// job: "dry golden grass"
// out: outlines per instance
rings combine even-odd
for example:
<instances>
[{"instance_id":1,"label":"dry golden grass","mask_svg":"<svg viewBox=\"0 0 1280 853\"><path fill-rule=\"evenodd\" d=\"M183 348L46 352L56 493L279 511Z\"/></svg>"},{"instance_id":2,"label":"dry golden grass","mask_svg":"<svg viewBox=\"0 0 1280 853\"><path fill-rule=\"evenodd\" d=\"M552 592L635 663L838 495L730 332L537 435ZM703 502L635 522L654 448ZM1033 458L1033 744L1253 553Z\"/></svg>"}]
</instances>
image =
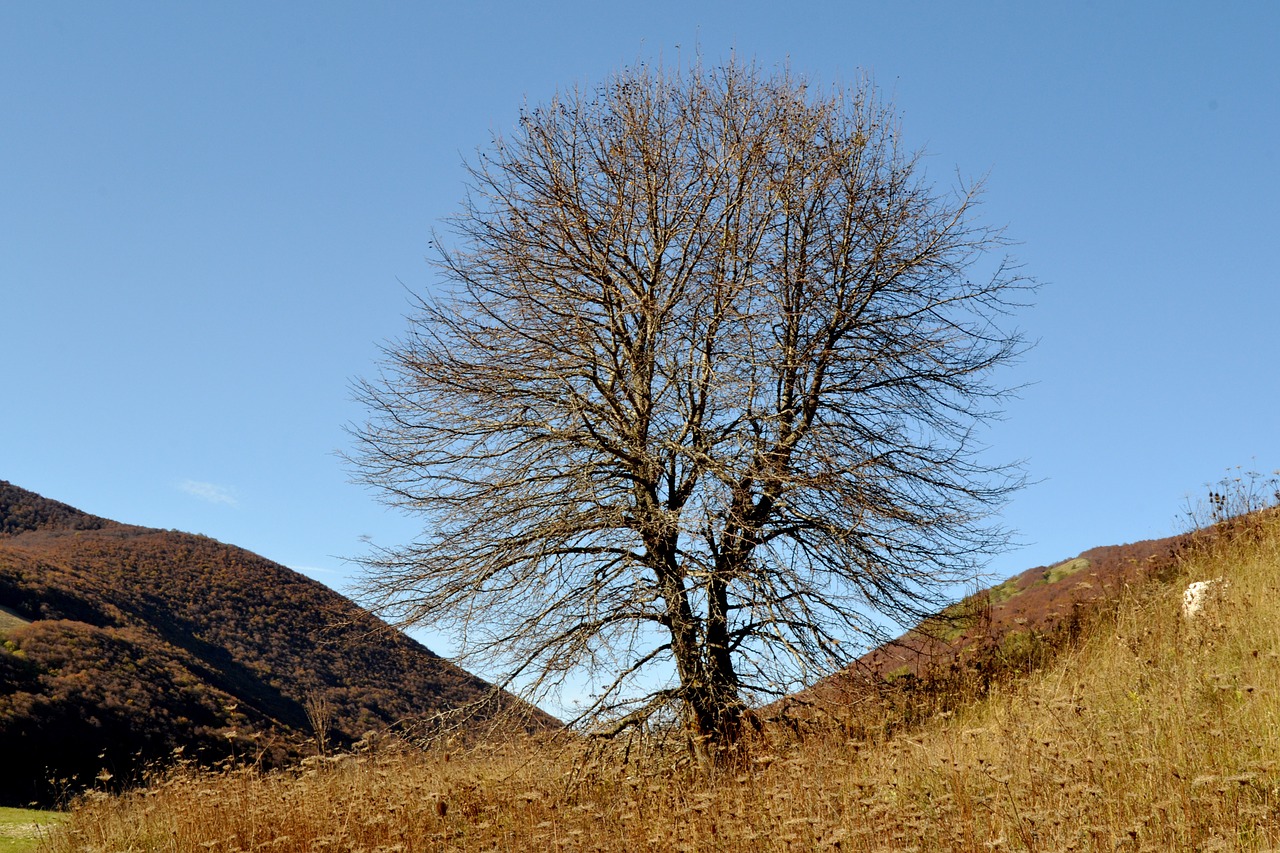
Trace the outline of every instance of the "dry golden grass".
<instances>
[{"instance_id":1,"label":"dry golden grass","mask_svg":"<svg viewBox=\"0 0 1280 853\"><path fill-rule=\"evenodd\" d=\"M907 850L1264 850L1280 846L1280 518L1270 512L1253 518L1235 535L1208 540L1184 559L1174 584L1129 590L1050 666L915 727L851 718L800 737L775 735L754 745L747 766L710 778L696 773L669 751L637 743L624 762L620 747L598 753L533 741L452 753L384 751L315 762L296 773L175 773L144 790L117 798L89 797L77 806L65 831L42 851L219 851L652 850L674 851ZM1223 576L1231 583L1196 621L1181 615L1181 593L1187 582ZM890 736L851 740L847 732L896 729Z\"/></svg>"}]
</instances>

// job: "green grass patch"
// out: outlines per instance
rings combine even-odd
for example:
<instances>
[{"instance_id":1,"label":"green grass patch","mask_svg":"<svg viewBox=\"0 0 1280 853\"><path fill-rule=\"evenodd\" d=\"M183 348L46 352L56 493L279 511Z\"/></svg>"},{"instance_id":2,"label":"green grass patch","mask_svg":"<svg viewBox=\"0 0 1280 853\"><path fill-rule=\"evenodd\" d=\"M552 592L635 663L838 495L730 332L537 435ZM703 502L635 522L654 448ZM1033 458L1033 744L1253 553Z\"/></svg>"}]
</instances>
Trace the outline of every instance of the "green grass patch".
<instances>
[{"instance_id":1,"label":"green grass patch","mask_svg":"<svg viewBox=\"0 0 1280 853\"><path fill-rule=\"evenodd\" d=\"M947 607L937 615L924 621L917 631L926 636L948 643L954 642L982 618L987 609L987 593L977 593Z\"/></svg>"},{"instance_id":2,"label":"green grass patch","mask_svg":"<svg viewBox=\"0 0 1280 853\"><path fill-rule=\"evenodd\" d=\"M1044 579L1049 583L1055 583L1090 566L1090 561L1085 558L1078 557L1064 562L1050 568L1044 575Z\"/></svg>"},{"instance_id":3,"label":"green grass patch","mask_svg":"<svg viewBox=\"0 0 1280 853\"><path fill-rule=\"evenodd\" d=\"M943 617L930 620L921 630L925 635L946 643L951 643L960 638L971 625L973 619L958 615L946 614L945 612Z\"/></svg>"},{"instance_id":4,"label":"green grass patch","mask_svg":"<svg viewBox=\"0 0 1280 853\"><path fill-rule=\"evenodd\" d=\"M23 626L29 624L29 621L20 617L14 612L4 607L0 607L0 634Z\"/></svg>"},{"instance_id":5,"label":"green grass patch","mask_svg":"<svg viewBox=\"0 0 1280 853\"><path fill-rule=\"evenodd\" d=\"M48 835L51 829L63 823L67 818L65 813L5 807L0 807L0 853L25 853L36 850L40 840Z\"/></svg>"},{"instance_id":6,"label":"green grass patch","mask_svg":"<svg viewBox=\"0 0 1280 853\"><path fill-rule=\"evenodd\" d=\"M991 605L994 606L1005 602L1018 595L1021 591L1018 587L1017 578L1012 578L988 590L988 597Z\"/></svg>"},{"instance_id":7,"label":"green grass patch","mask_svg":"<svg viewBox=\"0 0 1280 853\"><path fill-rule=\"evenodd\" d=\"M898 680L908 677L914 677L914 673L910 665L903 665L889 672L884 675L884 680L891 683Z\"/></svg>"},{"instance_id":8,"label":"green grass patch","mask_svg":"<svg viewBox=\"0 0 1280 853\"><path fill-rule=\"evenodd\" d=\"M948 643L954 642L983 618L988 609L1008 601L1021 593L1017 578L1010 578L1000 584L969 596L949 606L936 615L927 619L915 630L919 634Z\"/></svg>"}]
</instances>

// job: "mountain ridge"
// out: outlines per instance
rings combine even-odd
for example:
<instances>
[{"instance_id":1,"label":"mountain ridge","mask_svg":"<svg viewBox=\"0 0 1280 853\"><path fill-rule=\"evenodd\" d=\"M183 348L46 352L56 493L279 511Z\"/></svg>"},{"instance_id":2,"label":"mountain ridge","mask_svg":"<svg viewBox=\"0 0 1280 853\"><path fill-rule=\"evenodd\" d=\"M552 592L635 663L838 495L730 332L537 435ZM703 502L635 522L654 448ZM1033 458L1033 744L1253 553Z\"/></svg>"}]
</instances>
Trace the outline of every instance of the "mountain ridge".
<instances>
[{"instance_id":1,"label":"mountain ridge","mask_svg":"<svg viewBox=\"0 0 1280 853\"><path fill-rule=\"evenodd\" d=\"M22 489L6 481L0 480L0 539L10 538L20 533L41 530L80 529L98 529L116 523L84 512L67 504L46 498L33 492Z\"/></svg>"},{"instance_id":2,"label":"mountain ridge","mask_svg":"<svg viewBox=\"0 0 1280 853\"><path fill-rule=\"evenodd\" d=\"M1057 563L1029 568L989 587L974 592L901 635L868 650L850 665L766 706L766 717L804 719L831 708L881 699L897 691L887 689L900 684L909 694L913 686L931 684L937 689L974 678L981 681L1038 668L1053 658L1055 650L1072 641L1099 609L1118 598L1125 589L1140 587L1152 580L1168 581L1177 574L1180 557L1197 541L1213 531L1198 531L1116 545L1095 546Z\"/></svg>"},{"instance_id":3,"label":"mountain ridge","mask_svg":"<svg viewBox=\"0 0 1280 853\"><path fill-rule=\"evenodd\" d=\"M168 760L174 751L201 763L250 759L265 766L282 765L314 750L318 735L336 747L347 747L371 730L420 735L452 726L474 733L482 727L541 729L559 725L554 719L457 667L318 582L249 551L198 535L133 526L100 518L0 480L0 606L8 616L0 624L0 742L10 772L0 775L0 801L48 801L60 788L76 790L106 776L133 782L148 764Z\"/></svg>"}]
</instances>

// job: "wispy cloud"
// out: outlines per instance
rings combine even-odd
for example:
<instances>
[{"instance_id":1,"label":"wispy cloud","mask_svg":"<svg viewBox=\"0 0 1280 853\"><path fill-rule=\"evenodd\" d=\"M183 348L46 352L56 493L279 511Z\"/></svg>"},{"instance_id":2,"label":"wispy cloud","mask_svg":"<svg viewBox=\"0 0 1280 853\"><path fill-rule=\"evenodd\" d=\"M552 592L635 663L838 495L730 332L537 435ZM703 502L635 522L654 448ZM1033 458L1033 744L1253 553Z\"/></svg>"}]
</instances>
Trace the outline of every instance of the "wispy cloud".
<instances>
[{"instance_id":1,"label":"wispy cloud","mask_svg":"<svg viewBox=\"0 0 1280 853\"><path fill-rule=\"evenodd\" d=\"M301 565L288 565L292 570L316 579L320 577L333 577L341 575L338 571L333 569L313 566Z\"/></svg>"},{"instance_id":2,"label":"wispy cloud","mask_svg":"<svg viewBox=\"0 0 1280 853\"><path fill-rule=\"evenodd\" d=\"M182 491L192 496L211 503L220 504L236 507L238 503L231 489L217 484L191 480L185 480L178 485Z\"/></svg>"}]
</instances>

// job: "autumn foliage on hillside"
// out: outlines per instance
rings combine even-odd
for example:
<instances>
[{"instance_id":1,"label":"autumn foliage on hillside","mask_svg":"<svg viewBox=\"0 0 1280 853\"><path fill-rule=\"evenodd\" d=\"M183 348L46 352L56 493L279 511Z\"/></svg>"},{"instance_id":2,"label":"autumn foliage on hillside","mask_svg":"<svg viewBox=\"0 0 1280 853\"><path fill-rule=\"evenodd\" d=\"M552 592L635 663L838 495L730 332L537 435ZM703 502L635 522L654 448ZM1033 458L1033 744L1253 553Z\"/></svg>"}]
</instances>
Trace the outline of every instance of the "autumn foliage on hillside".
<instances>
[{"instance_id":1,"label":"autumn foliage on hillside","mask_svg":"<svg viewBox=\"0 0 1280 853\"><path fill-rule=\"evenodd\" d=\"M179 755L207 764L230 759L271 767L315 750L317 726L331 746L346 747L372 729L422 735L440 727L478 721L527 711L520 725L539 727L553 722L445 661L320 584L255 554L200 536L128 526L90 516L0 481L0 602L10 627L0 627L0 742L6 772L0 775L0 802L47 801L95 782L131 783L147 765Z\"/></svg>"}]
</instances>

